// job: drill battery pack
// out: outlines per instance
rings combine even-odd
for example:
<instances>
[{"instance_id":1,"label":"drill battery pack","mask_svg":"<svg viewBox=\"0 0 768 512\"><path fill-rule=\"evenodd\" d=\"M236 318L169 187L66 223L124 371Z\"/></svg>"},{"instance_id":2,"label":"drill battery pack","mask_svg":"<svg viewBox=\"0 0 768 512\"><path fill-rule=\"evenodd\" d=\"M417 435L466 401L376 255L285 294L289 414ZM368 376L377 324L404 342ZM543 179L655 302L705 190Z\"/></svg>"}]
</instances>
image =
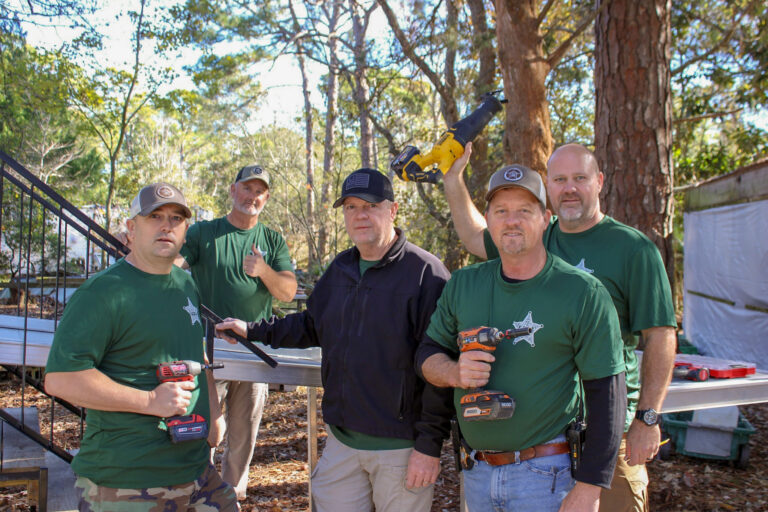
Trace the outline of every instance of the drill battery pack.
<instances>
[{"instance_id":1,"label":"drill battery pack","mask_svg":"<svg viewBox=\"0 0 768 512\"><path fill-rule=\"evenodd\" d=\"M192 414L193 415L177 416L171 417L166 420L166 424L169 434L171 440L173 444L190 441L208 438L208 426L205 418L200 415Z\"/></svg>"},{"instance_id":2,"label":"drill battery pack","mask_svg":"<svg viewBox=\"0 0 768 512\"><path fill-rule=\"evenodd\" d=\"M466 421L477 421L500 420L509 418L513 416L515 409L515 401L508 394L501 391L486 390L465 394L460 400L462 418Z\"/></svg>"}]
</instances>

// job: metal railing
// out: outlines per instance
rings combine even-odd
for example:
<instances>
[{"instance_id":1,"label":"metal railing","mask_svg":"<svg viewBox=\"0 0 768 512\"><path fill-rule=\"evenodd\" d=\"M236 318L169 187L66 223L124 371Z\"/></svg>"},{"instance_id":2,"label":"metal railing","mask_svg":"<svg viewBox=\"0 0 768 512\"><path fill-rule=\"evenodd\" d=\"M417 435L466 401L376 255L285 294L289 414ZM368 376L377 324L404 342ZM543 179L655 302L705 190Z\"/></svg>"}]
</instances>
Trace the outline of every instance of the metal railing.
<instances>
[{"instance_id":1,"label":"metal railing","mask_svg":"<svg viewBox=\"0 0 768 512\"><path fill-rule=\"evenodd\" d=\"M0 261L0 314L6 319L13 317L12 328L5 324L2 331L9 339L0 341L20 344L20 351L4 351L0 364L19 385L21 416L18 420L4 409L0 409L0 418L69 463L73 456L56 441L56 404L77 415L82 439L85 410L48 396L48 436L41 435L39 425L28 425L24 413L29 400L27 389L28 385L44 394L39 361L29 361L31 332L52 337L70 293L91 275L105 268L119 256L118 250L128 251L121 243L93 220L4 152L0 151ZM31 327L30 322L36 322L37 327Z\"/></svg>"},{"instance_id":2,"label":"metal railing","mask_svg":"<svg viewBox=\"0 0 768 512\"><path fill-rule=\"evenodd\" d=\"M20 344L19 352L0 350L0 364L19 384L21 415L19 420L0 407L0 419L18 430L67 462L73 458L66 447L56 443L56 405L75 415L79 424L79 441L83 436L86 410L46 394L40 374L45 361L39 358L31 364L27 357L30 352L30 333L45 333L49 345L70 293L94 273L103 269L130 250L96 222L4 152L0 150L0 196L2 203L0 210L0 294L6 293L0 304L0 320L12 315L18 321L12 322L16 338L7 341L0 335L0 343ZM48 397L48 437L39 433L39 425L28 425L24 413L27 402L27 385ZM204 325L208 359L213 360L215 314L203 306L200 312ZM6 321L0 328L0 333L10 331ZM2 434L0 434L0 470L2 466Z\"/></svg>"}]
</instances>

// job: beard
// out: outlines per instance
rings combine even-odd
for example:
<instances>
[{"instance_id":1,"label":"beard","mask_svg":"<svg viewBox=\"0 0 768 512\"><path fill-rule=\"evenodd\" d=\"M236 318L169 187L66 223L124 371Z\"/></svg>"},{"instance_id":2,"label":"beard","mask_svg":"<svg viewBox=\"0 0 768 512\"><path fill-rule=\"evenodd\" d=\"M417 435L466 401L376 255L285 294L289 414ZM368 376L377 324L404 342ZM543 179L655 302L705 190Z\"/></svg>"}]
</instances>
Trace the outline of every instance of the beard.
<instances>
[{"instance_id":1,"label":"beard","mask_svg":"<svg viewBox=\"0 0 768 512\"><path fill-rule=\"evenodd\" d=\"M258 215L263 211L264 205L258 207L252 204L244 203L237 203L237 201L234 205L234 209L243 214L250 216L254 216Z\"/></svg>"}]
</instances>

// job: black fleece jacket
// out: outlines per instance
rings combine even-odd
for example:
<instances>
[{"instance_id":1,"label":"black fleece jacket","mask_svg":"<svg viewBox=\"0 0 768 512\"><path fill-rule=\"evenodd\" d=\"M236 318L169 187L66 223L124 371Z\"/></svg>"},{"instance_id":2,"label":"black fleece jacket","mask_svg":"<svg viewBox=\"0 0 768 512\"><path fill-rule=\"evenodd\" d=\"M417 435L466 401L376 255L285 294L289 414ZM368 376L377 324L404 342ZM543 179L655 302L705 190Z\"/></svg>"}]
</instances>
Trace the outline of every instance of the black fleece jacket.
<instances>
[{"instance_id":1,"label":"black fleece jacket","mask_svg":"<svg viewBox=\"0 0 768 512\"><path fill-rule=\"evenodd\" d=\"M414 368L414 354L423 336L442 290L450 275L446 268L435 256L408 242L400 229L396 229L398 239L380 262L360 276L359 266L360 254L354 247L341 253L334 259L313 290L303 312L248 324L248 338L273 346L301 348L316 346L322 347L323 418L327 423L370 435L415 440L415 450L430 456L439 456L443 440L449 433L449 420L453 413L451 388L435 388L421 379Z\"/></svg>"}]
</instances>

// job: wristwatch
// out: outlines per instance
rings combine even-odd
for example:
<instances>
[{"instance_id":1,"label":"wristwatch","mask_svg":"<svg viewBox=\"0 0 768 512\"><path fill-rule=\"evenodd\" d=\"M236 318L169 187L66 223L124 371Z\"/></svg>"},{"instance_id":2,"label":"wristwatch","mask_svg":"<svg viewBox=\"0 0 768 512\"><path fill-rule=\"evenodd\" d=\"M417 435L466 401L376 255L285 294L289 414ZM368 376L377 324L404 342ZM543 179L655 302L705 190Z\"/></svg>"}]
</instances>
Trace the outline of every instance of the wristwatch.
<instances>
[{"instance_id":1,"label":"wristwatch","mask_svg":"<svg viewBox=\"0 0 768 512\"><path fill-rule=\"evenodd\" d=\"M651 409L637 410L636 413L635 418L640 420L648 426L652 426L657 425L660 421L660 417L656 410L649 408Z\"/></svg>"}]
</instances>

